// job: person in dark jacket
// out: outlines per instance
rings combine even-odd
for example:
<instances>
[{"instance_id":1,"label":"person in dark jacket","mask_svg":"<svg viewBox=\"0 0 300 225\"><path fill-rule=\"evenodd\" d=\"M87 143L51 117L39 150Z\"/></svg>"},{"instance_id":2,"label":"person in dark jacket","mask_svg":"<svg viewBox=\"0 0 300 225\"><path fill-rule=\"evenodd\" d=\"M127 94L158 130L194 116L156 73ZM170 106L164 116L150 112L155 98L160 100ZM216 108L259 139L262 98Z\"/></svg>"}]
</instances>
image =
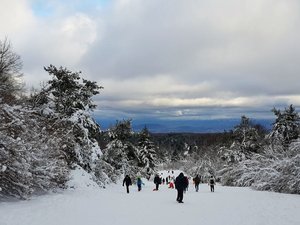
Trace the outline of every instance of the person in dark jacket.
<instances>
[{"instance_id":1,"label":"person in dark jacket","mask_svg":"<svg viewBox=\"0 0 300 225\"><path fill-rule=\"evenodd\" d=\"M187 180L184 175L183 173L180 173L178 177L175 180L175 187L177 190L177 199L176 199L178 203L183 203L183 193L185 189L186 189L188 185Z\"/></svg>"},{"instance_id":2,"label":"person in dark jacket","mask_svg":"<svg viewBox=\"0 0 300 225\"><path fill-rule=\"evenodd\" d=\"M199 189L200 180L201 180L199 175L195 175L197 176L193 179L195 185L195 189L197 193Z\"/></svg>"},{"instance_id":3,"label":"person in dark jacket","mask_svg":"<svg viewBox=\"0 0 300 225\"><path fill-rule=\"evenodd\" d=\"M123 181L123 187L125 183L126 187L127 193L129 193L129 186L133 184L132 183L130 176L129 178L129 175L126 175Z\"/></svg>"},{"instance_id":4,"label":"person in dark jacket","mask_svg":"<svg viewBox=\"0 0 300 225\"><path fill-rule=\"evenodd\" d=\"M187 190L188 192L189 180L189 179L186 175L185 177L187 185L184 191L184 194Z\"/></svg>"},{"instance_id":5,"label":"person in dark jacket","mask_svg":"<svg viewBox=\"0 0 300 225\"><path fill-rule=\"evenodd\" d=\"M154 182L156 186L156 187L157 188L153 189L157 191L159 187L159 186L161 183L161 179L157 173L154 178Z\"/></svg>"},{"instance_id":6,"label":"person in dark jacket","mask_svg":"<svg viewBox=\"0 0 300 225\"><path fill-rule=\"evenodd\" d=\"M207 185L210 185L211 192L214 192L215 180L213 176L211 176L209 180L209 184Z\"/></svg>"}]
</instances>

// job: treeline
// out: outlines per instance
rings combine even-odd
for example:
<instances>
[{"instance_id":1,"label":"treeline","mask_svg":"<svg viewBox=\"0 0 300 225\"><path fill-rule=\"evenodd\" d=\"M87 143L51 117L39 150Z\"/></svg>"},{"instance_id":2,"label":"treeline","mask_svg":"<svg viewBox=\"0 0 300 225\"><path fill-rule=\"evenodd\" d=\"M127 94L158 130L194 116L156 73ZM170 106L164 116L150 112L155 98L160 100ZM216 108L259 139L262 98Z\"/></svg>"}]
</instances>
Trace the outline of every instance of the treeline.
<instances>
[{"instance_id":1,"label":"treeline","mask_svg":"<svg viewBox=\"0 0 300 225\"><path fill-rule=\"evenodd\" d=\"M118 122L107 134L108 141L101 151L101 141L103 135L99 126L92 117L90 113L96 106L92 100L93 96L97 95L103 87L94 82L82 78L81 72L74 72L62 67L58 68L52 65L43 68L51 78L38 90L33 90L28 96L21 81L22 73L21 74L22 65L21 58L13 51L9 40L0 41L0 200L12 198L25 199L33 195L45 193L60 188L66 188L70 175L70 171L80 167L90 174L94 181L103 186L118 179L120 175L129 174L136 177L137 172L144 176L150 176L154 171L156 164L156 150L149 138L149 133L146 129L139 133L138 143L134 146L131 142L132 131L130 121Z\"/></svg>"},{"instance_id":2,"label":"treeline","mask_svg":"<svg viewBox=\"0 0 300 225\"><path fill-rule=\"evenodd\" d=\"M201 155L195 152L188 156L183 160L181 165L184 170L191 174L200 174L206 177L213 174L222 185L237 186L250 186L259 190L267 190L287 193L300 194L300 141L299 137L300 131L299 121L300 121L299 115L293 105L291 105L283 110L275 109L272 110L276 118L271 131L267 132L264 128L257 124L253 124L249 118L242 116L240 124L235 127L232 132L231 141L230 145L218 145L209 147L210 150Z\"/></svg>"},{"instance_id":3,"label":"treeline","mask_svg":"<svg viewBox=\"0 0 300 225\"><path fill-rule=\"evenodd\" d=\"M271 130L268 130L259 124L255 123L249 118L245 116L241 116L240 123L232 130L224 133L206 134L193 134L181 133L159 134L152 133L147 135L152 147L156 152L156 161L160 169L181 169L193 176L200 174L204 180L213 174L222 185L237 186L249 186L261 190L269 190L279 192L300 194L300 137L300 118L294 106L291 105L283 110L274 108L272 111L274 113L275 119ZM138 146L140 133L132 133L125 138L127 142L126 146ZM102 140L100 140L103 146L110 146L110 139L106 138L111 131L102 132ZM117 122L116 127L124 123L131 128L131 121Z\"/></svg>"},{"instance_id":4,"label":"treeline","mask_svg":"<svg viewBox=\"0 0 300 225\"><path fill-rule=\"evenodd\" d=\"M157 161L160 169L181 169L193 176L200 174L203 178L203 182L207 178L213 175L224 185L235 186L250 186L259 190L267 190L287 193L300 194L300 137L300 117L294 106L290 106L282 110L274 108L272 111L274 113L275 119L271 130L268 130L259 124L255 123L249 118L245 116L241 116L240 123L232 130L224 133L206 134L190 134L182 133L160 134L151 133L149 137L156 150ZM127 139L132 145L136 146L138 142L138 134L133 133ZM103 147L107 145L108 141L102 140ZM102 137L108 135L109 131L103 133ZM130 121L127 122L130 127Z\"/></svg>"},{"instance_id":5,"label":"treeline","mask_svg":"<svg viewBox=\"0 0 300 225\"><path fill-rule=\"evenodd\" d=\"M153 133L151 136L153 141L156 145L160 154L165 156L173 161L177 161L185 158L185 156L195 153L199 155L209 152L211 147L220 146L228 146L231 142L233 135L232 131L227 132L219 133Z\"/></svg>"}]
</instances>

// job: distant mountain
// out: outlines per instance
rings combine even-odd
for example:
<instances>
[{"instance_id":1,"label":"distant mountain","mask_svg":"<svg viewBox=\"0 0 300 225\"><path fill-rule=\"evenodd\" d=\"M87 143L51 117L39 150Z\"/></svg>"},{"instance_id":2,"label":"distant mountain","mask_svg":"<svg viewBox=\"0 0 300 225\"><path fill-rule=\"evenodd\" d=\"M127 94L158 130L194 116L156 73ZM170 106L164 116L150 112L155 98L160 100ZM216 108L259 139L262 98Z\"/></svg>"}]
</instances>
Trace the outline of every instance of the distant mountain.
<instances>
[{"instance_id":1,"label":"distant mountain","mask_svg":"<svg viewBox=\"0 0 300 225\"><path fill-rule=\"evenodd\" d=\"M190 133L214 133L232 130L236 125L240 123L240 118L235 119L226 119L204 120L158 120L148 119L142 120L140 119L136 120L132 119L132 126L134 131L139 131L146 126L152 133L185 133L183 132ZM264 126L267 130L271 129L271 126L274 121L271 119L252 119L252 122ZM96 119L100 126L103 131L114 125L116 121Z\"/></svg>"}]
</instances>

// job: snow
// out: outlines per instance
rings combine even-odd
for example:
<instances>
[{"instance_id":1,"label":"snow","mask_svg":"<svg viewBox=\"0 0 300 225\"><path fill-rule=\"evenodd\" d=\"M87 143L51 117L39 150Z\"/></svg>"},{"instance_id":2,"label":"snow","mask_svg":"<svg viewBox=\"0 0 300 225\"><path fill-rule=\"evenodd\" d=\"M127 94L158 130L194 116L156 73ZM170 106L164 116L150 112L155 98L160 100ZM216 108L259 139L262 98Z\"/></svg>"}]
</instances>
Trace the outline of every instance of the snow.
<instances>
[{"instance_id":1,"label":"snow","mask_svg":"<svg viewBox=\"0 0 300 225\"><path fill-rule=\"evenodd\" d=\"M6 165L2 165L1 172L5 172L7 168L7 166Z\"/></svg>"},{"instance_id":2,"label":"snow","mask_svg":"<svg viewBox=\"0 0 300 225\"><path fill-rule=\"evenodd\" d=\"M70 174L70 179L67 183L67 185L70 189L83 190L92 189L90 188L99 190L99 185L94 181L92 176L83 169L82 168L78 166L76 169L71 171Z\"/></svg>"},{"instance_id":3,"label":"snow","mask_svg":"<svg viewBox=\"0 0 300 225\"><path fill-rule=\"evenodd\" d=\"M254 191L248 188L232 187L224 187L217 185L214 193L211 193L207 184L201 184L199 192L195 192L191 182L189 188L183 199L184 203L180 204L175 201L176 197L176 190L172 189L168 189L167 185L161 185L158 191L153 191L154 185L152 181L142 180L146 184L142 188L142 192L137 192L137 187L134 185L130 187L130 192L128 195L121 183L111 185L104 189L97 188L94 184L91 177L83 171L77 170L72 173L72 180L69 185L74 187L62 192L51 194L39 197L35 197L28 201L10 202L4 202L0 203L0 225L105 225L128 225L137 224L148 225L158 224L181 225L197 225L201 224L210 225L300 225L300 195L283 194L268 192ZM173 171L176 175L180 171ZM163 176L167 175L165 170Z\"/></svg>"}]
</instances>

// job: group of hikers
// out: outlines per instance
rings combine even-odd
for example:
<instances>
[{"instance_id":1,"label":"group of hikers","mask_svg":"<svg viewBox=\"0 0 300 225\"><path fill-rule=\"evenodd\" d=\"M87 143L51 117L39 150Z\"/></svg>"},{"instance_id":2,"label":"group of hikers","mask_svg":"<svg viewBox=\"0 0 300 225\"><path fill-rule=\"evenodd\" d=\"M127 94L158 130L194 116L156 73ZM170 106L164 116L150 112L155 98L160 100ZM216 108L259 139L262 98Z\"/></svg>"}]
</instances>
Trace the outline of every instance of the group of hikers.
<instances>
[{"instance_id":1,"label":"group of hikers","mask_svg":"<svg viewBox=\"0 0 300 225\"><path fill-rule=\"evenodd\" d=\"M177 199L176 199L178 203L183 203L183 196L184 192L188 190L189 182L189 180L187 176L186 176L181 172L175 179L175 176L171 177L170 176L166 177L166 179L160 177L159 174L156 174L153 181L154 181L155 187L152 191L158 191L159 189L159 185L166 182L167 186L168 184L171 189L174 181L175 188L177 191ZM129 193L129 188L132 184L131 178L127 175L126 175L123 181L123 187L125 184L127 193ZM197 175L193 178L193 182L195 186L195 191L197 192L199 191L199 187L201 180L201 176ZM214 188L215 184L216 184L215 179L212 175L208 180L208 184L210 187L211 192L214 192ZM138 191L141 191L142 187L144 184L142 181L141 176L137 176L137 182L136 182L138 189Z\"/></svg>"}]
</instances>

